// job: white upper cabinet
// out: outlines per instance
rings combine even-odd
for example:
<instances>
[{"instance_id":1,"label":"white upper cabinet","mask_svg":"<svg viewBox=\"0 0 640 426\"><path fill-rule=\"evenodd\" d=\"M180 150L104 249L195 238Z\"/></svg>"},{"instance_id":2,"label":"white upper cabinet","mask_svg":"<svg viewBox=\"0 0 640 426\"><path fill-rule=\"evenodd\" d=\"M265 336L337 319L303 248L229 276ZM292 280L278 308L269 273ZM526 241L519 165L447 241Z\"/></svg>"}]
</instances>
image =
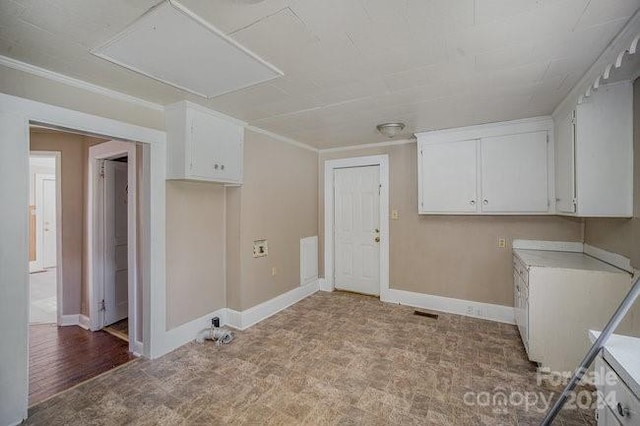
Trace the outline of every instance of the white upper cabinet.
<instances>
[{"instance_id":1,"label":"white upper cabinet","mask_svg":"<svg viewBox=\"0 0 640 426\"><path fill-rule=\"evenodd\" d=\"M167 179L176 179L204 181L232 184L238 184L242 183L243 157L244 124L205 108L186 102L182 102L166 107L167 145Z\"/></svg>"},{"instance_id":2,"label":"white upper cabinet","mask_svg":"<svg viewBox=\"0 0 640 426\"><path fill-rule=\"evenodd\" d=\"M421 165L422 181L430 183L421 186L421 211L436 213L447 213L451 212L472 213L477 212L477 187L476 183L477 165L477 140L471 140L446 143L436 143L422 146Z\"/></svg>"},{"instance_id":3,"label":"white upper cabinet","mask_svg":"<svg viewBox=\"0 0 640 426\"><path fill-rule=\"evenodd\" d=\"M633 94L631 82L620 82L613 84L601 86L571 112L558 120L557 127L556 162L556 185L558 213L584 217L631 217L633 208Z\"/></svg>"},{"instance_id":4,"label":"white upper cabinet","mask_svg":"<svg viewBox=\"0 0 640 426\"><path fill-rule=\"evenodd\" d=\"M574 125L574 110L556 124L556 130L557 134L555 146L555 180L556 202L556 209L559 214L572 214L576 212L575 195L575 181L574 158L575 160L574 141L575 130Z\"/></svg>"},{"instance_id":5,"label":"white upper cabinet","mask_svg":"<svg viewBox=\"0 0 640 426\"><path fill-rule=\"evenodd\" d=\"M547 117L537 118L416 134L418 141L418 205L420 214L552 214L554 210L553 170L553 121Z\"/></svg>"},{"instance_id":6,"label":"white upper cabinet","mask_svg":"<svg viewBox=\"0 0 640 426\"><path fill-rule=\"evenodd\" d=\"M481 139L482 189L482 211L490 213L547 213L549 209L548 188L547 131L534 132L485 138Z\"/></svg>"}]
</instances>

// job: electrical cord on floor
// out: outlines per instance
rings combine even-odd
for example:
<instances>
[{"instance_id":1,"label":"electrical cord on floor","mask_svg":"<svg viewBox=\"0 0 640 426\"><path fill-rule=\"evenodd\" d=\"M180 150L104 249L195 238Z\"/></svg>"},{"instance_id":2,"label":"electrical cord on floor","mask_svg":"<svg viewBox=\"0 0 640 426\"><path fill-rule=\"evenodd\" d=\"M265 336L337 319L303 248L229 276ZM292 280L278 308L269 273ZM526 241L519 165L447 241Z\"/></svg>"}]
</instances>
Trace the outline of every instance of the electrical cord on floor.
<instances>
[{"instance_id":1,"label":"electrical cord on floor","mask_svg":"<svg viewBox=\"0 0 640 426\"><path fill-rule=\"evenodd\" d=\"M204 329L198 334L196 338L196 342L200 343L204 343L205 340L212 340L218 345L231 343L234 337L233 333L227 329L215 327L213 325L208 329Z\"/></svg>"}]
</instances>

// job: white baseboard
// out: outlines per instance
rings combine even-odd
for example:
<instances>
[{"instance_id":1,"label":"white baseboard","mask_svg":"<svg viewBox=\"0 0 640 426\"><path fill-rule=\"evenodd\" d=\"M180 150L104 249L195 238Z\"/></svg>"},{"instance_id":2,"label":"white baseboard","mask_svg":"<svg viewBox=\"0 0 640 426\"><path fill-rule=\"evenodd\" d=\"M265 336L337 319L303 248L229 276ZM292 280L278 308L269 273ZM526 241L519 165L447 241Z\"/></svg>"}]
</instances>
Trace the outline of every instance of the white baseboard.
<instances>
[{"instance_id":1,"label":"white baseboard","mask_svg":"<svg viewBox=\"0 0 640 426\"><path fill-rule=\"evenodd\" d=\"M70 315L62 315L60 318L60 326L71 326L78 325L80 324L79 319L80 315L78 314L74 314Z\"/></svg>"},{"instance_id":2,"label":"white baseboard","mask_svg":"<svg viewBox=\"0 0 640 426\"><path fill-rule=\"evenodd\" d=\"M174 350L179 347L189 342L194 340L199 332L211 326L211 318L216 316L220 318L221 324L225 324L227 321L227 308L223 308L213 312L167 331L163 334L163 338L161 344L161 348L153 352L163 355Z\"/></svg>"},{"instance_id":3,"label":"white baseboard","mask_svg":"<svg viewBox=\"0 0 640 426\"><path fill-rule=\"evenodd\" d=\"M227 309L227 324L232 327L240 330L244 330L261 321L294 304L316 292L319 290L319 284L317 280L307 284L296 288L274 298L246 310L239 312L231 309Z\"/></svg>"},{"instance_id":4,"label":"white baseboard","mask_svg":"<svg viewBox=\"0 0 640 426\"><path fill-rule=\"evenodd\" d=\"M84 329L86 330L90 330L90 319L88 316L81 314L79 315L78 316L78 325Z\"/></svg>"},{"instance_id":5,"label":"white baseboard","mask_svg":"<svg viewBox=\"0 0 640 426\"><path fill-rule=\"evenodd\" d=\"M319 278L318 280L319 286L319 290L321 291L330 292L334 291L334 289L328 281L324 278Z\"/></svg>"},{"instance_id":6,"label":"white baseboard","mask_svg":"<svg viewBox=\"0 0 640 426\"><path fill-rule=\"evenodd\" d=\"M383 301L386 302L395 303L425 309L466 316L504 323L515 324L514 311L514 307L472 301L424 294L401 290L393 289L389 289Z\"/></svg>"}]
</instances>

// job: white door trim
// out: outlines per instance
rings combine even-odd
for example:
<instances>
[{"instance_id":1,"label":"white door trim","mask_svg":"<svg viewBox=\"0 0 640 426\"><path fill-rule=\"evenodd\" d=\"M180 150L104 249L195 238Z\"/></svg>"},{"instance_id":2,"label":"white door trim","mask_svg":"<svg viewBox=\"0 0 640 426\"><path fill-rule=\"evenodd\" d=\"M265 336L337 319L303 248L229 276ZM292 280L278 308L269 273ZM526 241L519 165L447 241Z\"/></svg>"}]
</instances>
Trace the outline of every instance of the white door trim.
<instances>
[{"instance_id":1,"label":"white door trim","mask_svg":"<svg viewBox=\"0 0 640 426\"><path fill-rule=\"evenodd\" d=\"M56 196L56 306L56 322L58 326L62 326L63 308L64 304L63 295L63 269L62 226L62 190L61 167L61 151L30 151L29 157L43 157L54 158L55 162ZM38 256L38 249L37 247L39 238L36 239L36 259ZM36 228L38 222L36 220Z\"/></svg>"},{"instance_id":2,"label":"white door trim","mask_svg":"<svg viewBox=\"0 0 640 426\"><path fill-rule=\"evenodd\" d=\"M89 147L88 172L87 177L88 181L87 212L87 275L90 306L89 307L90 329L94 331L104 328L104 312L99 309L101 301L104 297L104 263L105 253L104 216L104 180L100 178L100 162L107 159L116 158L124 155L128 156L127 167L128 192L127 197L127 211L128 277L128 295L129 351L134 352L142 343L138 341L137 331L138 327L137 296L138 292L137 267L138 262L137 249L137 222L136 147L135 143L116 141L110 141Z\"/></svg>"},{"instance_id":3,"label":"white door trim","mask_svg":"<svg viewBox=\"0 0 640 426\"><path fill-rule=\"evenodd\" d=\"M3 246L12 248L1 253L0 260L0 270L9 284L0 299L0 335L5 336L4 344L0 346L0 359L4 364L12 366L0 380L0 394L9 396L0 400L0 423L14 424L27 417L28 395L28 226L29 184L29 125L42 124L48 127L74 130L82 133L144 143L144 179L143 192L144 226L141 233L142 237L143 324L144 338L142 354L154 358L161 356L169 338L166 331L166 301L165 246L166 236L165 213L166 132L5 94L0 94L0 111L5 139L0 141L0 167L6 174L0 188L3 201L2 211L10 220L0 222L0 235L4 235Z\"/></svg>"},{"instance_id":4,"label":"white door trim","mask_svg":"<svg viewBox=\"0 0 640 426\"><path fill-rule=\"evenodd\" d=\"M325 204L324 215L324 272L326 283L326 288L330 291L335 290L334 275L335 277L334 250L334 169L368 166L379 166L381 188L380 193L380 236L381 240L380 249L380 300L385 301L389 300L389 169L389 162L388 155L371 156L347 158L325 161L324 190L324 200Z\"/></svg>"}]
</instances>

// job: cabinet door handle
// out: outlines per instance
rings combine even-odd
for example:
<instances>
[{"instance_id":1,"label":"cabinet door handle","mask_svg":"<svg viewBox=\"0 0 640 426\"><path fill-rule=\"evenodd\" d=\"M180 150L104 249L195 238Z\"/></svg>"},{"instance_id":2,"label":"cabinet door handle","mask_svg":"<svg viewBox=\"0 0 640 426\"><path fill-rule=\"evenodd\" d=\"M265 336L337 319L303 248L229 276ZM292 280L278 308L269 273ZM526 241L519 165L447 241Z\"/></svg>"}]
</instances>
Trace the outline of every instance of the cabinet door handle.
<instances>
[{"instance_id":1,"label":"cabinet door handle","mask_svg":"<svg viewBox=\"0 0 640 426\"><path fill-rule=\"evenodd\" d=\"M472 206L476 204L476 201L475 200L470 200L469 202L471 206L472 204Z\"/></svg>"},{"instance_id":2,"label":"cabinet door handle","mask_svg":"<svg viewBox=\"0 0 640 426\"><path fill-rule=\"evenodd\" d=\"M214 165L214 169L217 170L218 170L219 166L216 162Z\"/></svg>"},{"instance_id":3,"label":"cabinet door handle","mask_svg":"<svg viewBox=\"0 0 640 426\"><path fill-rule=\"evenodd\" d=\"M221 170L224 170L225 168L224 164L221 164Z\"/></svg>"},{"instance_id":4,"label":"cabinet door handle","mask_svg":"<svg viewBox=\"0 0 640 426\"><path fill-rule=\"evenodd\" d=\"M486 199L484 199L483 202L484 205L488 205L488 200Z\"/></svg>"}]
</instances>

